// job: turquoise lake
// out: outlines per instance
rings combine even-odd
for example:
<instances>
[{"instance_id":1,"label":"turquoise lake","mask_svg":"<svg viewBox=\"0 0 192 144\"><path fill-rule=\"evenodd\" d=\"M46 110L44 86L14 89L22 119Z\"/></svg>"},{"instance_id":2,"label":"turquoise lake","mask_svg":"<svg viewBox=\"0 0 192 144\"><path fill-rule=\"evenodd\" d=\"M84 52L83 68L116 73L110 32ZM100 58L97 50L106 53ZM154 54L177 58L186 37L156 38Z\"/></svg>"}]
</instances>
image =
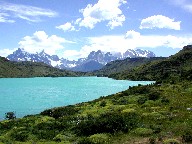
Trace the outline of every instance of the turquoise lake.
<instances>
[{"instance_id":1,"label":"turquoise lake","mask_svg":"<svg viewBox=\"0 0 192 144\"><path fill-rule=\"evenodd\" d=\"M8 112L15 112L17 117L22 117L26 115L35 114L39 113L44 110L50 108L69 105L88 101L96 99L102 96L106 96L112 94L125 90L130 86L141 84L145 85L152 83L145 81L137 81L115 80L104 77L61 77L57 78L4 78L0 79L0 120L4 119L5 113Z\"/></svg>"}]
</instances>

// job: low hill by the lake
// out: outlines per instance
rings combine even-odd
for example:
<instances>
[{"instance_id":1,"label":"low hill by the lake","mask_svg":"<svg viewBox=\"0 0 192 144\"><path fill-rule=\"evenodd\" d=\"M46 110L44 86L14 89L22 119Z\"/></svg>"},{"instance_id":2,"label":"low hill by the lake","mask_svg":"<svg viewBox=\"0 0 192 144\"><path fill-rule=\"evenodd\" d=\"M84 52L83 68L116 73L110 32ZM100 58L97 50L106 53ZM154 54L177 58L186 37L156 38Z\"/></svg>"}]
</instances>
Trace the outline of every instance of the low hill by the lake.
<instances>
[{"instance_id":1,"label":"low hill by the lake","mask_svg":"<svg viewBox=\"0 0 192 144\"><path fill-rule=\"evenodd\" d=\"M82 74L84 73L79 73L66 70L62 70L55 68L43 63L31 62L12 62L3 57L0 57L0 77L2 78L19 77L55 77L72 76L78 76Z\"/></svg>"},{"instance_id":2,"label":"low hill by the lake","mask_svg":"<svg viewBox=\"0 0 192 144\"><path fill-rule=\"evenodd\" d=\"M157 61L152 61L148 63L141 65L129 71L126 70L118 73L112 74L108 77L111 77L117 79L122 79L141 80L154 80L158 81L165 80L170 80L168 81L175 80L173 81L180 79L192 79L192 47L191 45L187 45L189 46L186 46L180 51L176 54L165 59Z\"/></svg>"},{"instance_id":3,"label":"low hill by the lake","mask_svg":"<svg viewBox=\"0 0 192 144\"><path fill-rule=\"evenodd\" d=\"M94 71L93 74L99 76L109 76L109 75L125 71L129 71L133 69L138 66L145 64L147 65L148 64L153 61L159 61L167 58L161 57L148 57L150 58L142 57L137 57L135 58L127 58L123 60L119 60L113 61L107 64L101 69L97 71Z\"/></svg>"}]
</instances>

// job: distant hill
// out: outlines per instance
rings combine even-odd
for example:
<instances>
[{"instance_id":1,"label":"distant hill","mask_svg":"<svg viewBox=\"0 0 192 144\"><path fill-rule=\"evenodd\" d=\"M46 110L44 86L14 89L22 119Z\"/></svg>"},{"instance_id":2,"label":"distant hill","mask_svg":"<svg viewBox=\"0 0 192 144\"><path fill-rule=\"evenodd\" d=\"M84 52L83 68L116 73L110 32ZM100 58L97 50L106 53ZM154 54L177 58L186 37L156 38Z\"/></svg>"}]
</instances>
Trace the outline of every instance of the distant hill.
<instances>
[{"instance_id":1,"label":"distant hill","mask_svg":"<svg viewBox=\"0 0 192 144\"><path fill-rule=\"evenodd\" d=\"M83 74L81 73L73 72L66 70L62 70L55 68L43 63L31 62L12 62L3 57L0 57L0 76L1 78L16 77L55 77L72 76L77 76Z\"/></svg>"},{"instance_id":2,"label":"distant hill","mask_svg":"<svg viewBox=\"0 0 192 144\"><path fill-rule=\"evenodd\" d=\"M113 61L107 64L101 69L97 71L94 71L94 74L100 76L108 76L115 73L119 73L125 71L129 71L136 67L141 65L143 64L147 64L153 61L156 61L165 59L167 58L161 57L152 57L148 58L142 57L139 57L135 58L127 58L123 60L119 60Z\"/></svg>"},{"instance_id":3,"label":"distant hill","mask_svg":"<svg viewBox=\"0 0 192 144\"><path fill-rule=\"evenodd\" d=\"M92 60L88 61L80 65L73 68L71 68L71 70L76 71L85 72L89 72L94 70L101 69L104 65L96 61Z\"/></svg>"},{"instance_id":4,"label":"distant hill","mask_svg":"<svg viewBox=\"0 0 192 144\"><path fill-rule=\"evenodd\" d=\"M142 80L159 80L157 81L166 80L173 81L181 79L192 79L192 45L187 45L189 46L186 46L180 51L176 54L166 59L158 61L153 61L140 66L135 68L132 70L128 72L126 71L122 71L122 72L110 75L110 77L118 79L123 79Z\"/></svg>"}]
</instances>

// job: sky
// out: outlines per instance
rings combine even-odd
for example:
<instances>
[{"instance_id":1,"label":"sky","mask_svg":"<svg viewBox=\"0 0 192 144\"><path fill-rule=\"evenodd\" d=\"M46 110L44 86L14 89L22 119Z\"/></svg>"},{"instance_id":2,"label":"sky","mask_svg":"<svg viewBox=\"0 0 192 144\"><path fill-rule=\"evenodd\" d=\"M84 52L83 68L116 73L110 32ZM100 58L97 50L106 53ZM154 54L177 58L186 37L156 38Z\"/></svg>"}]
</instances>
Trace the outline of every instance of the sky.
<instances>
[{"instance_id":1,"label":"sky","mask_svg":"<svg viewBox=\"0 0 192 144\"><path fill-rule=\"evenodd\" d=\"M138 49L151 50L158 56L163 56L167 57L176 53L186 45L192 44L192 0L37 0L0 0L0 55L5 57L19 48L22 48L26 51L32 53L41 52L42 50L51 55L56 55L70 60L87 57L88 54L92 51L102 50L104 52L119 52L123 53L129 49Z\"/></svg>"}]
</instances>

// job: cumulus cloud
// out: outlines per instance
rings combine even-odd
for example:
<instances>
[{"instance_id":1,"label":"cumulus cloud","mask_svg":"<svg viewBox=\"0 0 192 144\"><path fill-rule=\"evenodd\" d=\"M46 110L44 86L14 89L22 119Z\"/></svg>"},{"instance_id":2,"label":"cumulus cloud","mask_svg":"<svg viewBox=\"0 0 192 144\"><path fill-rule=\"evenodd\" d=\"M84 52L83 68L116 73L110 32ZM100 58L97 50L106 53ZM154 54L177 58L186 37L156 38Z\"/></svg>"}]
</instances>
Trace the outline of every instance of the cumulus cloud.
<instances>
[{"instance_id":1,"label":"cumulus cloud","mask_svg":"<svg viewBox=\"0 0 192 144\"><path fill-rule=\"evenodd\" d=\"M150 17L149 17L142 20L141 22L140 29L147 29L160 28L160 29L164 28L169 29L180 30L180 23L182 22L178 21L177 23L174 19L169 19L171 18L161 15L155 15Z\"/></svg>"},{"instance_id":2,"label":"cumulus cloud","mask_svg":"<svg viewBox=\"0 0 192 144\"><path fill-rule=\"evenodd\" d=\"M55 55L58 50L63 50L64 48L63 44L66 43L75 43L71 41L69 41L61 37L59 37L55 35L48 36L44 31L37 31L31 36L26 36L19 42L19 46L20 48L24 48L27 52L32 53L41 52L43 50L47 53L53 55L54 53Z\"/></svg>"},{"instance_id":3,"label":"cumulus cloud","mask_svg":"<svg viewBox=\"0 0 192 144\"><path fill-rule=\"evenodd\" d=\"M67 51L65 53L65 57L72 58L76 57L77 58L85 57L92 51L103 50L101 51L108 52L119 52L123 53L127 50L129 49L146 48L153 48L162 47L162 50L167 47L174 48L181 48L186 45L190 44L192 41L192 35L188 36L184 36L164 35L143 35L138 32L131 30L124 35L112 35L108 36L92 37L87 38L87 43L78 51L79 50Z\"/></svg>"},{"instance_id":4,"label":"cumulus cloud","mask_svg":"<svg viewBox=\"0 0 192 144\"><path fill-rule=\"evenodd\" d=\"M114 29L115 27L122 26L124 21L125 21L125 17L121 9L120 10L120 6L127 3L126 0L111 0L110 2L106 0L98 0L98 1L96 4L92 5L93 4L89 4L83 9L82 9L78 11L82 14L82 18L79 18L74 21L65 23L68 25L62 25L55 28L59 28L62 29L65 31L69 30L71 31L75 29L72 25L76 25L79 27L85 27L91 29L93 29L96 25L97 24L103 22L107 22L106 27L107 25L110 29Z\"/></svg>"},{"instance_id":5,"label":"cumulus cloud","mask_svg":"<svg viewBox=\"0 0 192 144\"><path fill-rule=\"evenodd\" d=\"M68 22L64 24L59 26L56 26L57 29L60 29L64 31L75 31L76 30L74 26L69 22Z\"/></svg>"},{"instance_id":6,"label":"cumulus cloud","mask_svg":"<svg viewBox=\"0 0 192 144\"><path fill-rule=\"evenodd\" d=\"M41 21L41 17L55 17L59 14L58 13L49 9L45 9L37 7L30 6L26 5L17 4L9 3L2 3L1 1L0 6L0 10L7 14L1 15L0 16L1 17L9 19L8 23L9 21L13 22L14 20L12 19L17 18L18 18L26 20L32 22L37 22ZM5 22L7 22L6 20Z\"/></svg>"},{"instance_id":7,"label":"cumulus cloud","mask_svg":"<svg viewBox=\"0 0 192 144\"><path fill-rule=\"evenodd\" d=\"M125 17L122 12L120 8L121 5L126 3L126 1L124 0L111 0L110 2L105 0L99 0L95 5L89 4L88 4L86 8L80 10L80 11L83 15L83 18L79 24L81 26L83 26L91 29L95 27L96 24L103 21L107 21L109 23L107 24L112 30L114 27L121 26L123 25L121 24L125 21Z\"/></svg>"}]
</instances>

